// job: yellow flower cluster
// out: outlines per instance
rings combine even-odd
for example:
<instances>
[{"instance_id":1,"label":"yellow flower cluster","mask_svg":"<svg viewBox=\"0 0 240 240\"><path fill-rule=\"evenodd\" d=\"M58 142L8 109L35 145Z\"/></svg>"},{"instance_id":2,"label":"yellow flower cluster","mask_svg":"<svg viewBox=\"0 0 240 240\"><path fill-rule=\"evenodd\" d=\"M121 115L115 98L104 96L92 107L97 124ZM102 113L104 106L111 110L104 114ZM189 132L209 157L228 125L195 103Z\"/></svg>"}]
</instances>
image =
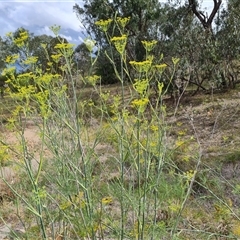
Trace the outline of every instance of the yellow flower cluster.
<instances>
[{"instance_id":1,"label":"yellow flower cluster","mask_svg":"<svg viewBox=\"0 0 240 240\"><path fill-rule=\"evenodd\" d=\"M62 43L64 42L56 44L54 48L58 50L58 53L63 55L65 59L66 58L70 58L72 55L74 51L73 49L74 45L75 44L67 43Z\"/></svg>"},{"instance_id":2,"label":"yellow flower cluster","mask_svg":"<svg viewBox=\"0 0 240 240\"><path fill-rule=\"evenodd\" d=\"M95 25L99 26L102 31L107 32L108 29L110 25L113 20L112 19L102 20L103 19L100 20L95 22Z\"/></svg>"},{"instance_id":3,"label":"yellow flower cluster","mask_svg":"<svg viewBox=\"0 0 240 240\"><path fill-rule=\"evenodd\" d=\"M4 69L3 68L2 75L4 76L8 76L8 80L9 78L8 82L10 79L15 78L14 74L15 74L16 67L9 67Z\"/></svg>"},{"instance_id":4,"label":"yellow flower cluster","mask_svg":"<svg viewBox=\"0 0 240 240\"><path fill-rule=\"evenodd\" d=\"M109 196L107 197L102 198L101 203L102 201L102 204L108 205L106 204L111 204L113 200L112 197Z\"/></svg>"},{"instance_id":5,"label":"yellow flower cluster","mask_svg":"<svg viewBox=\"0 0 240 240\"><path fill-rule=\"evenodd\" d=\"M132 101L132 105L138 109L140 113L143 113L145 111L146 107L149 102L149 99L147 98L143 98L139 99L136 99Z\"/></svg>"},{"instance_id":6,"label":"yellow flower cluster","mask_svg":"<svg viewBox=\"0 0 240 240\"><path fill-rule=\"evenodd\" d=\"M150 129L154 132L158 131L159 127L156 125L152 125L151 124Z\"/></svg>"},{"instance_id":7,"label":"yellow flower cluster","mask_svg":"<svg viewBox=\"0 0 240 240\"><path fill-rule=\"evenodd\" d=\"M87 80L87 82L93 86L95 86L97 82L101 79L101 76L95 75L91 75L93 76L88 76L86 80Z\"/></svg>"},{"instance_id":8,"label":"yellow flower cluster","mask_svg":"<svg viewBox=\"0 0 240 240\"><path fill-rule=\"evenodd\" d=\"M190 182L196 173L196 171L192 170L190 170L184 173L184 179L185 177L187 181Z\"/></svg>"},{"instance_id":9,"label":"yellow flower cluster","mask_svg":"<svg viewBox=\"0 0 240 240\"><path fill-rule=\"evenodd\" d=\"M20 86L27 86L32 78L33 77L33 73L32 72L29 72L25 73L19 74L17 79Z\"/></svg>"},{"instance_id":10,"label":"yellow flower cluster","mask_svg":"<svg viewBox=\"0 0 240 240\"><path fill-rule=\"evenodd\" d=\"M155 67L158 71L161 75L167 66L167 64L158 64L156 65L155 66Z\"/></svg>"},{"instance_id":11,"label":"yellow flower cluster","mask_svg":"<svg viewBox=\"0 0 240 240\"><path fill-rule=\"evenodd\" d=\"M9 147L6 145L0 145L0 166L2 166L6 164L7 164L7 163L10 158L9 152L8 149Z\"/></svg>"},{"instance_id":12,"label":"yellow flower cluster","mask_svg":"<svg viewBox=\"0 0 240 240\"><path fill-rule=\"evenodd\" d=\"M177 132L178 136L185 136L186 134L186 129L178 131L178 134Z\"/></svg>"},{"instance_id":13,"label":"yellow flower cluster","mask_svg":"<svg viewBox=\"0 0 240 240\"><path fill-rule=\"evenodd\" d=\"M31 96L34 94L36 89L35 88L33 85L26 86L22 86L20 89L19 86L20 85L16 85L19 89L19 92L10 92L10 94L11 98L16 99L22 101L24 101L24 107L20 106L21 108L25 113L30 111L29 107L30 101ZM17 116L16 114L15 116Z\"/></svg>"},{"instance_id":14,"label":"yellow flower cluster","mask_svg":"<svg viewBox=\"0 0 240 240\"><path fill-rule=\"evenodd\" d=\"M162 82L158 82L158 92L160 96L162 94L163 86L164 88L164 83Z\"/></svg>"},{"instance_id":15,"label":"yellow flower cluster","mask_svg":"<svg viewBox=\"0 0 240 240\"><path fill-rule=\"evenodd\" d=\"M60 52L59 54L55 54L51 55L52 60L56 63L58 63L62 55Z\"/></svg>"},{"instance_id":16,"label":"yellow flower cluster","mask_svg":"<svg viewBox=\"0 0 240 240\"><path fill-rule=\"evenodd\" d=\"M116 48L120 55L122 55L125 49L127 41L127 35L124 34L124 35L117 37L115 37L111 38L111 42L113 42L115 47L116 47Z\"/></svg>"},{"instance_id":17,"label":"yellow flower cluster","mask_svg":"<svg viewBox=\"0 0 240 240\"><path fill-rule=\"evenodd\" d=\"M148 60L143 61L139 62L135 61L130 61L129 63L140 73L144 72L148 72L150 69L152 65L152 61Z\"/></svg>"},{"instance_id":18,"label":"yellow flower cluster","mask_svg":"<svg viewBox=\"0 0 240 240\"><path fill-rule=\"evenodd\" d=\"M36 78L35 77L35 82L38 86L42 87L40 86L48 87L50 83L56 79L60 78L59 77L59 75L57 74L45 73L45 74Z\"/></svg>"},{"instance_id":19,"label":"yellow flower cluster","mask_svg":"<svg viewBox=\"0 0 240 240\"><path fill-rule=\"evenodd\" d=\"M179 138L176 142L176 147L180 147L184 145L185 143L185 141L180 139Z\"/></svg>"},{"instance_id":20,"label":"yellow flower cluster","mask_svg":"<svg viewBox=\"0 0 240 240\"><path fill-rule=\"evenodd\" d=\"M232 232L235 236L240 237L240 223L238 220L238 222L234 224L232 228Z\"/></svg>"},{"instance_id":21,"label":"yellow flower cluster","mask_svg":"<svg viewBox=\"0 0 240 240\"><path fill-rule=\"evenodd\" d=\"M117 95L113 97L113 104L111 106L111 111L114 115L115 114L119 113L119 107L121 103L121 97L118 95Z\"/></svg>"},{"instance_id":22,"label":"yellow flower cluster","mask_svg":"<svg viewBox=\"0 0 240 240\"><path fill-rule=\"evenodd\" d=\"M38 61L38 57L32 56L28 57L24 62L24 64L28 64L26 65L30 64L34 64Z\"/></svg>"},{"instance_id":23,"label":"yellow flower cluster","mask_svg":"<svg viewBox=\"0 0 240 240\"><path fill-rule=\"evenodd\" d=\"M33 95L35 96L32 97L36 98L37 102L39 103L40 113L41 117L46 118L50 115L50 108L48 102L49 95L49 91L47 90L43 91L41 91Z\"/></svg>"},{"instance_id":24,"label":"yellow flower cluster","mask_svg":"<svg viewBox=\"0 0 240 240\"><path fill-rule=\"evenodd\" d=\"M83 192L79 192L78 194L71 196L69 196L69 201L66 201L61 204L60 207L61 210L64 210L72 206L75 208L83 208L85 205L84 194Z\"/></svg>"},{"instance_id":25,"label":"yellow flower cluster","mask_svg":"<svg viewBox=\"0 0 240 240\"><path fill-rule=\"evenodd\" d=\"M20 31L19 35L21 35L17 38L16 38L13 40L15 44L19 47L25 46L24 45L27 40L28 40L29 36L27 31Z\"/></svg>"},{"instance_id":26,"label":"yellow flower cluster","mask_svg":"<svg viewBox=\"0 0 240 240\"><path fill-rule=\"evenodd\" d=\"M172 61L175 66L180 60L179 58L172 57Z\"/></svg>"},{"instance_id":27,"label":"yellow flower cluster","mask_svg":"<svg viewBox=\"0 0 240 240\"><path fill-rule=\"evenodd\" d=\"M179 211L181 208L181 203L177 201L174 201L169 204L169 209L174 213L179 212Z\"/></svg>"},{"instance_id":28,"label":"yellow flower cluster","mask_svg":"<svg viewBox=\"0 0 240 240\"><path fill-rule=\"evenodd\" d=\"M153 41L141 41L143 45L147 52L148 51L149 52L156 46L157 42L156 40L151 40Z\"/></svg>"},{"instance_id":29,"label":"yellow flower cluster","mask_svg":"<svg viewBox=\"0 0 240 240\"><path fill-rule=\"evenodd\" d=\"M126 17L124 18L120 17L116 17L118 18L116 19L118 24L119 24L122 29L124 29L128 22L129 22L130 18L131 17Z\"/></svg>"},{"instance_id":30,"label":"yellow flower cluster","mask_svg":"<svg viewBox=\"0 0 240 240\"><path fill-rule=\"evenodd\" d=\"M74 44L68 43L60 43L56 44L57 45L53 48L60 49L72 49L74 46Z\"/></svg>"},{"instance_id":31,"label":"yellow flower cluster","mask_svg":"<svg viewBox=\"0 0 240 240\"><path fill-rule=\"evenodd\" d=\"M13 54L15 55L7 56L7 57L5 61L6 63L10 64L14 64L19 57L19 55L17 54Z\"/></svg>"},{"instance_id":32,"label":"yellow flower cluster","mask_svg":"<svg viewBox=\"0 0 240 240\"><path fill-rule=\"evenodd\" d=\"M100 94L100 96L103 101L107 101L108 100L110 96L110 92L108 91L105 92Z\"/></svg>"},{"instance_id":33,"label":"yellow flower cluster","mask_svg":"<svg viewBox=\"0 0 240 240\"><path fill-rule=\"evenodd\" d=\"M146 106L144 105L148 104L149 100L148 98L144 98L140 99L136 99L132 101L132 104L135 106Z\"/></svg>"},{"instance_id":34,"label":"yellow flower cluster","mask_svg":"<svg viewBox=\"0 0 240 240\"><path fill-rule=\"evenodd\" d=\"M149 85L149 81L148 79L140 80L137 79L135 83L133 85L134 89L142 96L145 96L147 92Z\"/></svg>"}]
</instances>

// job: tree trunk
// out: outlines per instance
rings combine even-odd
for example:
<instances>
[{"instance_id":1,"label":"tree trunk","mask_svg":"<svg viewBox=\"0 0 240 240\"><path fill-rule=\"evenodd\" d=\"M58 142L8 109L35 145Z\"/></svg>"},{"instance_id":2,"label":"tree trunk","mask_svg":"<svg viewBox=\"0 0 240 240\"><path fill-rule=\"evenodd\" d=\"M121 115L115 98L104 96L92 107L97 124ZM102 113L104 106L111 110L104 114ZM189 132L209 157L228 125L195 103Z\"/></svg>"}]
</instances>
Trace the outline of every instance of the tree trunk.
<instances>
[{"instance_id":1,"label":"tree trunk","mask_svg":"<svg viewBox=\"0 0 240 240\"><path fill-rule=\"evenodd\" d=\"M189 4L189 6L194 14L200 21L203 27L208 31L212 33L212 23L215 16L219 9L222 2L222 0L213 0L214 4L214 6L211 13L209 17L208 16L208 15L203 13L201 10L197 9L197 0L188 0Z\"/></svg>"}]
</instances>

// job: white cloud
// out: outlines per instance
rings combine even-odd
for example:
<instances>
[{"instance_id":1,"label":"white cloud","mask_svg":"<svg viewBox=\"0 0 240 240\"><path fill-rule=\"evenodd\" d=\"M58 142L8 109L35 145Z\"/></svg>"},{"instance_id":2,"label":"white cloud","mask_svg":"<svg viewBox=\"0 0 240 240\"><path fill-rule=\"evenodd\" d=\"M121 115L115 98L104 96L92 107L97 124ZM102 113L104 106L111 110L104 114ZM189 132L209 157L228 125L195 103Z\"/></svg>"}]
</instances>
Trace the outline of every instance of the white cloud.
<instances>
[{"instance_id":1,"label":"white cloud","mask_svg":"<svg viewBox=\"0 0 240 240\"><path fill-rule=\"evenodd\" d=\"M73 42L73 38L71 36L63 35L65 34L60 34L61 37L64 38L69 42Z\"/></svg>"},{"instance_id":2,"label":"white cloud","mask_svg":"<svg viewBox=\"0 0 240 240\"><path fill-rule=\"evenodd\" d=\"M35 35L41 35L46 34L47 35L54 36L53 32L50 30L49 26L41 26L43 27L36 28L35 33Z\"/></svg>"},{"instance_id":3,"label":"white cloud","mask_svg":"<svg viewBox=\"0 0 240 240\"><path fill-rule=\"evenodd\" d=\"M85 41L84 40L81 36L78 36L78 41L79 39L81 43Z\"/></svg>"},{"instance_id":4,"label":"white cloud","mask_svg":"<svg viewBox=\"0 0 240 240\"><path fill-rule=\"evenodd\" d=\"M4 36L7 32L11 31L15 31L18 27L23 27L27 29L31 32L34 31L35 35L42 34L46 34L50 35L51 33L48 27L55 24L60 25L62 29L69 29L73 31L80 32L82 29L81 24L73 11L73 7L75 3L75 1L36 1L33 0L29 1L25 0L17 1L5 1L1 0L0 5L0 36Z\"/></svg>"},{"instance_id":5,"label":"white cloud","mask_svg":"<svg viewBox=\"0 0 240 240\"><path fill-rule=\"evenodd\" d=\"M32 33L32 32L36 35L46 34L47 35L53 35L49 27L55 24L61 26L62 30L60 33L69 41L76 43L82 42L83 32L85 32L83 27L73 11L73 7L76 3L81 5L83 1L71 0L0 0L0 36L4 36L7 32L14 32L18 28L23 27L27 29ZM211 11L213 4L213 0L202 0L202 9L206 8L206 11ZM222 1L226 6L226 0ZM161 2L165 2L168 0L161 0Z\"/></svg>"}]
</instances>

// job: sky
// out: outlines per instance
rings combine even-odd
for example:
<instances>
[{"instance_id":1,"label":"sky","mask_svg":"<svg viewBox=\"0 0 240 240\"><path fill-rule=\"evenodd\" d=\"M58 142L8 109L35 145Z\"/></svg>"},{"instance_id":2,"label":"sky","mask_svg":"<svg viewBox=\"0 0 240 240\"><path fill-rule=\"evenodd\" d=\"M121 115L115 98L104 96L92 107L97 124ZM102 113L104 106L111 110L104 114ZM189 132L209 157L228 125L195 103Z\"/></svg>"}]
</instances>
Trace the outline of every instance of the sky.
<instances>
[{"instance_id":1,"label":"sky","mask_svg":"<svg viewBox=\"0 0 240 240\"><path fill-rule=\"evenodd\" d=\"M81 1L69 0L59 0L57 1L49 0L0 0L0 36L3 37L9 32L13 32L17 29L21 27L25 28L35 35L40 35L45 34L54 36L49 28L55 24L61 26L60 34L72 43L78 44L82 42L83 33L83 27L81 23L78 19L76 15L73 11L73 7L76 3L81 4Z\"/></svg>"},{"instance_id":2,"label":"sky","mask_svg":"<svg viewBox=\"0 0 240 240\"><path fill-rule=\"evenodd\" d=\"M72 0L4 0L0 0L0 36L4 37L6 33L13 32L18 28L22 27L28 30L35 35L43 35L41 34L53 35L50 30L49 27L55 24L61 26L61 30L60 32L61 36L67 39L68 41L77 45L81 43L85 37L83 33L84 29L81 23L78 19L76 15L73 11L73 7L76 3L81 5L82 1ZM202 0L202 9L205 11L210 11L213 4L213 0ZM223 0L224 4L228 0ZM164 2L167 0L163 0L160 2Z\"/></svg>"}]
</instances>

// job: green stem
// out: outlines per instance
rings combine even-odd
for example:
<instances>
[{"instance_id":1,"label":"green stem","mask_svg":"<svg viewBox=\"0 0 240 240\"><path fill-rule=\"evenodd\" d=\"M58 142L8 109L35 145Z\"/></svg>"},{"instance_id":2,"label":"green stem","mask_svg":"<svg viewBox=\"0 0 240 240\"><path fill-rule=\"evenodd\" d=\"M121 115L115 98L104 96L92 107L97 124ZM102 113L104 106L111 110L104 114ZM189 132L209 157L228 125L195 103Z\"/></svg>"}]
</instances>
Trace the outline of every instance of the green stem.
<instances>
[{"instance_id":1,"label":"green stem","mask_svg":"<svg viewBox=\"0 0 240 240\"><path fill-rule=\"evenodd\" d=\"M38 184L39 177L42 170L43 162L43 154L44 150L45 136L45 130L46 122L46 118L43 118L43 122L42 137L41 144L40 157L39 162L38 169L35 181L35 184Z\"/></svg>"},{"instance_id":2,"label":"green stem","mask_svg":"<svg viewBox=\"0 0 240 240\"><path fill-rule=\"evenodd\" d=\"M137 170L138 192L138 216L137 220L138 224L138 239L140 239L141 234L141 219L140 221L142 207L141 194L141 167L140 146L140 113L138 113L137 122L137 156Z\"/></svg>"},{"instance_id":3,"label":"green stem","mask_svg":"<svg viewBox=\"0 0 240 240\"><path fill-rule=\"evenodd\" d=\"M121 116L121 132L120 141L121 165L121 184L122 182L121 191L121 239L124 239L124 202L124 196L123 198L124 190L124 185L123 187L124 179L124 158L125 160L124 151L125 153L124 148L123 140L124 132L124 119L122 113ZM123 60L121 56L121 94L123 109L124 107L124 93L123 76Z\"/></svg>"},{"instance_id":4,"label":"green stem","mask_svg":"<svg viewBox=\"0 0 240 240\"><path fill-rule=\"evenodd\" d=\"M43 239L47 239L47 238L43 221L42 214L42 207L41 200L39 195L38 180L41 171L42 165L42 159L44 158L39 159L41 164L39 164L38 173L36 179L34 180L32 167L31 166L31 162L30 164L31 159L29 159L27 146L24 135L24 130L25 128L23 127L20 134L21 134L21 141L23 149L24 159L27 172L33 187L34 193L36 198L35 200L36 202L37 214L35 213L39 221ZM32 211L33 213L36 211ZM21 122L23 123L22 120Z\"/></svg>"}]
</instances>

